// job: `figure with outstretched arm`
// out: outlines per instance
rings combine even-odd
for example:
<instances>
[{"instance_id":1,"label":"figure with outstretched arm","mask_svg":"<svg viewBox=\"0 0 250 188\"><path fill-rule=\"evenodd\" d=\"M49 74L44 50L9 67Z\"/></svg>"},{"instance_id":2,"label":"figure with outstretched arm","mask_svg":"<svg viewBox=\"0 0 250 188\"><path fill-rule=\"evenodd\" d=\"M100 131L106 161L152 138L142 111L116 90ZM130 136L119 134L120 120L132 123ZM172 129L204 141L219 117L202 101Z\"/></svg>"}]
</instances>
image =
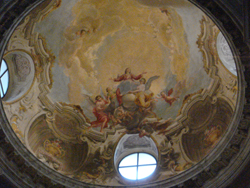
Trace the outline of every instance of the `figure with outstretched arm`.
<instances>
[{"instance_id":1,"label":"figure with outstretched arm","mask_svg":"<svg viewBox=\"0 0 250 188\"><path fill-rule=\"evenodd\" d=\"M118 87L116 91L117 100L120 107L123 104L122 97L124 93L126 93L132 89L133 89L133 81L138 80L142 78L143 74L146 74L146 72L142 72L142 73L136 76L135 75L131 73L131 69L130 68L126 68L124 74L120 76L118 74L117 78L111 78L109 79L115 82L121 82L121 83ZM132 84L131 82L132 80Z\"/></svg>"},{"instance_id":2,"label":"figure with outstretched arm","mask_svg":"<svg viewBox=\"0 0 250 188\"><path fill-rule=\"evenodd\" d=\"M143 72L140 74L136 76L131 73L131 69L130 68L126 68L125 71L125 73L124 74L120 76L118 74L117 78L110 78L110 80L112 80L116 82L118 82L126 80L132 80L132 81L141 79L144 73L145 74L148 72Z\"/></svg>"}]
</instances>

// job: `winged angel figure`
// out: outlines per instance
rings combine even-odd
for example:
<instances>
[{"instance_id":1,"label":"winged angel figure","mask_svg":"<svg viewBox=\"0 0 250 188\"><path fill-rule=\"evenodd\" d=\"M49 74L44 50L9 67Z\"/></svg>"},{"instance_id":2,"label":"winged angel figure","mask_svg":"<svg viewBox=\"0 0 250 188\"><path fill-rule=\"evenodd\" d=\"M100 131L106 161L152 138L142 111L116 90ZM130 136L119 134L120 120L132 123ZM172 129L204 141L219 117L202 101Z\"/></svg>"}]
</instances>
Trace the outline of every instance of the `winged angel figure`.
<instances>
[{"instance_id":1,"label":"winged angel figure","mask_svg":"<svg viewBox=\"0 0 250 188\"><path fill-rule=\"evenodd\" d=\"M133 86L134 89L132 91L124 89L123 82L119 84L115 93L113 94L109 88L106 89L107 93L106 97L102 92L102 88L100 88L102 94L95 97L95 101L93 101L89 95L83 94L87 102L88 109L92 109L92 112L97 120L90 122L88 129L95 127L101 127L100 132L103 132L103 129L108 127L108 123L111 121L113 124L109 127L116 125L116 124L127 125L129 119L131 123L131 121L134 117L134 115L138 109L143 108L149 108L153 100L153 93L149 90L152 82L160 76L154 76L149 79L147 84L145 78L140 78L140 85L132 80L131 85L136 85L137 87ZM122 97L127 95L133 95L132 101L124 101L125 105L118 100L122 101ZM132 103L134 107L130 108L125 108L129 106L127 103L131 104ZM120 89L123 89L123 94L119 93ZM116 99L119 102L115 102Z\"/></svg>"},{"instance_id":2,"label":"winged angel figure","mask_svg":"<svg viewBox=\"0 0 250 188\"><path fill-rule=\"evenodd\" d=\"M172 87L171 89L167 91L168 90L163 91L159 94L160 96L155 98L165 100L165 102L166 102L171 106L173 102L174 102L179 99L180 96L182 92L182 90L185 86L186 81L184 80L182 81L180 81L175 84L174 89Z\"/></svg>"},{"instance_id":3,"label":"winged angel figure","mask_svg":"<svg viewBox=\"0 0 250 188\"><path fill-rule=\"evenodd\" d=\"M140 107L148 108L150 105L152 101L157 101L153 97L154 94L149 90L151 86L151 83L155 80L159 78L159 76L152 76L146 83L146 79L145 78L141 78L140 80L140 84L137 88L136 90L128 92L130 93L134 93L136 95L135 104L139 106Z\"/></svg>"},{"instance_id":4,"label":"winged angel figure","mask_svg":"<svg viewBox=\"0 0 250 188\"><path fill-rule=\"evenodd\" d=\"M97 95L95 98L95 101L92 100L91 97L85 94L84 95L88 102L90 107L93 108L93 111L92 111L96 118L96 120L91 122L90 123L90 127L89 125L88 130L93 127L101 127L100 133L101 132L103 132L103 129L108 127L108 123L110 119L110 118L109 114L104 111L108 108L108 107L110 104L110 100L109 98L105 99L101 95Z\"/></svg>"}]
</instances>

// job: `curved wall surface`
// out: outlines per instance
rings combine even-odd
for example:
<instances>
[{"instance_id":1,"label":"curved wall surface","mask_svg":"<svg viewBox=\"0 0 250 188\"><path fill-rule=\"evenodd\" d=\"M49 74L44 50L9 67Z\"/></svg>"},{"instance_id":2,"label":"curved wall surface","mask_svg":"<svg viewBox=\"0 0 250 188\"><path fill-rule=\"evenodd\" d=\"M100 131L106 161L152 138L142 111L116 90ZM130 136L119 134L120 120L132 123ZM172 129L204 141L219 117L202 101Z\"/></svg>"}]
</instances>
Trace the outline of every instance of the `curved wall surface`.
<instances>
[{"instance_id":1,"label":"curved wall surface","mask_svg":"<svg viewBox=\"0 0 250 188\"><path fill-rule=\"evenodd\" d=\"M44 187L55 186L59 187L86 186L94 187L111 186L174 187L178 186L195 187L224 187L229 183L229 179L237 175L248 161L248 107L245 103L245 84L248 67L242 68L247 61L243 58L248 50L239 31L227 15L219 16L223 11L217 11L215 16L221 19L225 19L222 26L211 13L221 8L215 3L192 2L203 9L204 13L191 3L183 0L170 2L132 0L128 1L110 1L102 2L77 0L68 2L56 0L33 3L34 8L23 2L23 7L27 7L28 14L24 13L10 25L5 25L7 30L2 41L2 54L7 63L19 64L13 66L16 81L12 85L3 101L2 110L3 150L2 163L5 176L11 177L17 186L26 187L40 186ZM117 172L115 150L130 153L126 147L119 149L119 141L128 136L132 137L137 134L132 152L139 152L151 147L141 141L145 138L150 139L157 147L158 164L155 172L150 178L135 182L126 180ZM225 65L226 58L222 58L223 46L220 50L217 44L223 34L226 39L226 44L233 56L237 74ZM12 57L8 54L26 54L35 76L25 79L22 73L27 73L26 61ZM21 82L29 80L26 85ZM22 181L19 177L26 177Z\"/></svg>"}]
</instances>

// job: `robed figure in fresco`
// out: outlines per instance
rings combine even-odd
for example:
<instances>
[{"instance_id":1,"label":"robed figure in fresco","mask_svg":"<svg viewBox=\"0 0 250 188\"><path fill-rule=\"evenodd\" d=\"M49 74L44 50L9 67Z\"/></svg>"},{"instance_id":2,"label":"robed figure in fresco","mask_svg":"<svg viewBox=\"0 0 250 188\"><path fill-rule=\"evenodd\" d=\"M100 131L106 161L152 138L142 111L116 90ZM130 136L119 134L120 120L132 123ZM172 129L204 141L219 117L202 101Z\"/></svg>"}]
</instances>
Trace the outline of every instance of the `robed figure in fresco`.
<instances>
[{"instance_id":1,"label":"robed figure in fresco","mask_svg":"<svg viewBox=\"0 0 250 188\"><path fill-rule=\"evenodd\" d=\"M100 133L101 132L103 132L103 128L109 127L108 126L109 118L108 114L103 111L108 107L108 106L110 103L109 97L107 100L103 99L104 98L100 95L97 95L95 99L95 107L93 109L93 113L97 119L96 121L92 121L91 124L90 122L91 126L87 128L89 129L93 127L101 127Z\"/></svg>"},{"instance_id":2,"label":"robed figure in fresco","mask_svg":"<svg viewBox=\"0 0 250 188\"><path fill-rule=\"evenodd\" d=\"M124 74L120 76L118 74L117 78L112 78L110 79L116 82L124 81L126 80L130 80L134 81L135 80L140 80L138 79L142 78L143 74L145 74L148 72L144 72L140 74L137 76L136 76L131 73L131 69L130 68L126 68L125 70L125 74Z\"/></svg>"},{"instance_id":3,"label":"robed figure in fresco","mask_svg":"<svg viewBox=\"0 0 250 188\"><path fill-rule=\"evenodd\" d=\"M137 88L137 90L131 91L128 93L134 93L135 95L135 104L139 106L140 107L148 108L150 105L152 101L157 101L157 100L152 98L154 94L152 92L148 94L145 92L146 88L145 83L146 85L146 80L145 78L141 78L140 80L140 84Z\"/></svg>"},{"instance_id":4,"label":"robed figure in fresco","mask_svg":"<svg viewBox=\"0 0 250 188\"><path fill-rule=\"evenodd\" d=\"M110 80L113 80L115 82L122 82L118 87L116 91L117 98L119 105L122 105L123 101L122 100L122 96L128 92L135 89L137 87L135 83L130 83L133 82L142 78L143 74L146 74L146 72L142 72L142 73L136 76L135 75L131 73L131 69L130 68L126 68L124 74L120 76L118 74L117 78L110 78Z\"/></svg>"},{"instance_id":5,"label":"robed figure in fresco","mask_svg":"<svg viewBox=\"0 0 250 188\"><path fill-rule=\"evenodd\" d=\"M101 88L100 91L101 95L97 95L95 98L95 103L90 96L84 94L85 98L89 101L89 106L96 119L95 121L89 121L90 125L88 129L96 127L101 127L100 132L103 132L103 128L108 128L112 129L112 127L117 125L122 126L126 129L125 132L131 134L136 133L140 133L141 136L147 136L151 134L155 131L164 131L168 126L170 122L158 117L154 111L155 106L155 102L158 101L154 94L150 89L152 83L160 77L156 75L151 77L147 81L142 75L147 73L144 72L136 76L131 73L131 69L127 68L124 75L119 76L118 74L117 78L111 78L109 79L115 82L120 82L116 89L112 89L112 87L106 87L106 95L103 94ZM145 120L149 121L149 118L153 118L155 124L159 125L163 124L165 126L159 126L153 127L150 125L145 125L141 123Z\"/></svg>"}]
</instances>

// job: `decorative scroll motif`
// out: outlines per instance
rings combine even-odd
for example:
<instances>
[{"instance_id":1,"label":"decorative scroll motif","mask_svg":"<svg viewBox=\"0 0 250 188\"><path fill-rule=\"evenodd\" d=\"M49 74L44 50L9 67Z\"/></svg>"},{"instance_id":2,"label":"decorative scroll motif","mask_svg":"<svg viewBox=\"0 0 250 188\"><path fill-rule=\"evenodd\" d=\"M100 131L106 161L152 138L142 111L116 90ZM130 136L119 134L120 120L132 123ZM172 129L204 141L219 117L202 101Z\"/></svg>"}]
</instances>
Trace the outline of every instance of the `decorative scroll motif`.
<instances>
[{"instance_id":1,"label":"decorative scroll motif","mask_svg":"<svg viewBox=\"0 0 250 188\"><path fill-rule=\"evenodd\" d=\"M229 164L237 165L233 163L232 157L236 156L236 154L243 150L244 143L243 141L248 137L249 119L249 104L245 104L244 116L238 128L237 132L233 137L231 145L225 149L225 153L216 159L209 168L198 173L195 177L191 177L179 186L182 187L198 187L205 186L208 181L211 186L211 180L213 184L214 183L213 179L215 179L216 175L228 169ZM66 177L59 176L58 183L53 182L51 179L57 176L52 173L50 179L45 176L46 173L44 172L42 176L37 170L41 167L35 165L33 159L32 162L36 168L30 167L25 163L19 161L25 161L21 156L13 154L15 152L10 152L10 150L14 151L13 147L5 141L4 142L1 146L6 153L8 153L9 159L12 159L16 165L16 169L22 172L26 172L24 177L35 185L40 186L39 184L49 187L57 186L63 187L65 184L69 186L73 185L72 181L65 178ZM232 32L233 39L237 45L238 49L242 52L248 54L250 50L243 45L243 41L241 41L241 33L236 29L232 29L234 23L230 21L230 18L224 15L218 17L222 23L226 23L225 26L228 30ZM217 4L208 1L209 4L204 3L203 6L207 6L209 10L217 15L221 15L223 12L223 10L218 9ZM247 77L249 74L249 70L247 69L245 73ZM30 162L30 156L26 156L26 160ZM163 186L164 182L163 182L158 186ZM42 171L46 171L47 170L42 169ZM51 171L48 170L48 172L53 172ZM240 42L236 41L240 40ZM87 185L88 184L82 184Z\"/></svg>"},{"instance_id":2,"label":"decorative scroll motif","mask_svg":"<svg viewBox=\"0 0 250 188\"><path fill-rule=\"evenodd\" d=\"M202 20L200 20L201 33L198 37L197 43L198 47L202 53L204 67L207 73L209 74L209 71L211 71L213 66L215 66L218 62L218 54L216 48L216 43L215 39L218 34L219 31L215 25L210 19L206 18L203 16Z\"/></svg>"},{"instance_id":3,"label":"decorative scroll motif","mask_svg":"<svg viewBox=\"0 0 250 188\"><path fill-rule=\"evenodd\" d=\"M25 81L26 77L30 74L31 70L31 68L29 60L27 58L22 56L22 55L19 54L15 55L17 54L13 55L13 63L14 61L16 71L19 78L19 81Z\"/></svg>"},{"instance_id":4,"label":"decorative scroll motif","mask_svg":"<svg viewBox=\"0 0 250 188\"><path fill-rule=\"evenodd\" d=\"M61 145L62 141L58 139L46 139L43 144L43 147L41 148L37 151L37 155L38 159L46 164L52 168L56 170L63 170L63 163L58 160L58 158L60 158L64 157L66 151L65 150Z\"/></svg>"},{"instance_id":5,"label":"decorative scroll motif","mask_svg":"<svg viewBox=\"0 0 250 188\"><path fill-rule=\"evenodd\" d=\"M220 136L221 136L223 131L221 126L220 125L214 126L216 125L213 125L207 129L206 130L204 134L204 139L206 146L212 146L217 143L217 140L218 142Z\"/></svg>"},{"instance_id":6,"label":"decorative scroll motif","mask_svg":"<svg viewBox=\"0 0 250 188\"><path fill-rule=\"evenodd\" d=\"M11 119L11 126L13 129L17 134L18 137L22 142L23 140L24 135L23 134L20 130L18 126L18 121L19 117L17 115L13 115Z\"/></svg>"},{"instance_id":7,"label":"decorative scroll motif","mask_svg":"<svg viewBox=\"0 0 250 188\"><path fill-rule=\"evenodd\" d=\"M41 71L41 67L44 67L44 64L48 64L46 66L50 67L49 68L49 80L48 87L51 89L53 85L53 80L52 69L54 65L55 61L55 57L51 50L50 51L47 47L47 44L45 38L43 36L39 35L38 40L39 42L41 39L41 44L43 45L39 47L44 50L46 52L46 56L44 53L42 57L42 63L41 61L40 66L37 66L36 70L38 71L37 74L38 75Z\"/></svg>"},{"instance_id":8,"label":"decorative scroll motif","mask_svg":"<svg viewBox=\"0 0 250 188\"><path fill-rule=\"evenodd\" d=\"M89 82L95 84L98 80L98 85L89 85L83 77L84 84L80 83L72 88L78 88L81 84L83 92L71 90L72 76L78 75L77 84L82 75L68 73L71 67L81 65L79 55L67 50L58 57L54 56L52 50L48 50L46 42L48 35L45 39L41 34L35 33L36 20L45 19L41 16L46 14L39 12L39 16L29 16L29 21L20 27L25 28L27 37L25 49L30 51L34 59L37 82L34 88L35 108L25 112L29 117L33 117L25 129L28 139L26 143L37 156L48 158L54 157L45 164L51 165L55 162L57 166L52 168L65 172L70 169L72 173L66 175L71 176L76 176L82 181L88 182L88 178L92 179L100 184L105 184L107 179L113 179L113 184L127 185L117 174L106 175L115 168L110 155L105 161L101 158L107 147L115 147L118 141L119 134L123 133L130 134L138 134L137 139L130 141L126 147L131 147L131 143L136 142L143 145L143 137L152 137L156 145L163 142L159 155L159 162L162 167L154 175L154 181L161 181L189 168L200 161L214 145L210 145L206 148L202 147L204 140L200 137L209 125L208 121L213 118L212 106L217 103L217 93L221 78L216 73L217 67L213 61L215 57L213 40L215 32L213 23L209 19L204 24L205 36L201 36L203 44L202 48L207 58L205 67L210 75L206 77L204 86L199 86L194 89L189 88L195 84L192 76L187 70L194 65L189 61L188 44L185 39L184 27L176 25L171 19L182 20L175 10L160 10L154 7L154 11L164 20L163 24L170 30L167 36L165 30L156 24L152 26L164 31L160 33L151 30L152 24L148 29L166 40L164 50L154 58L162 57L168 50L170 55L169 59L158 65L164 68L169 67L169 72L160 74L158 70L152 71L151 68L157 67L150 64L145 69L153 72L148 76L148 72L140 70L140 66L123 69L124 73L108 80L107 75L98 66L92 67L102 79L90 75ZM58 72L62 77L69 76L71 82L68 86L69 90L58 95L65 95L69 98L70 104L63 102L53 96L53 90L65 90L66 86L58 87L52 84L52 67L56 58L60 58L56 65L64 68L64 72ZM89 148L85 163L79 160L75 160L82 167L71 169L71 162L65 158L74 154L76 158L81 156L75 154L75 150L67 149L60 150L51 140L58 139L74 148L80 148L87 144ZM96 34L92 20L89 20L93 32L73 32L75 42L79 40L81 45L76 50L85 49L82 45L84 40ZM139 51L135 58L131 57L131 62L146 58L148 54L143 51ZM158 49L161 39L150 37L147 42L154 44ZM46 114L42 123L36 125L37 118L39 113ZM77 46L78 44L72 43L69 34L66 38L68 46ZM37 152L33 143L43 143L43 147ZM76 98L79 102L76 106L71 100L76 94L81 95ZM180 106L178 117L175 113L170 118L167 112L173 111L177 113ZM55 4L51 3L47 8L43 7L48 13ZM221 137L216 137L208 141L217 142ZM36 139L34 129L41 134ZM80 66L80 71L87 70L88 66L84 67ZM137 31L132 30L130 35L137 35ZM71 57L62 58L65 54L69 53ZM177 37L178 31L182 33L181 38ZM104 95L102 87L107 88ZM203 42L210 37L209 43ZM203 70L202 63L199 63L199 67ZM109 61L100 65L109 65ZM94 97L91 90L96 90ZM177 61L182 63L175 67ZM121 73L114 69L115 74ZM93 163L93 157L98 161ZM192 108L194 106L201 107L196 109ZM97 166L98 164L104 168L101 169ZM110 163L107 170L106 163ZM62 169L62 160L65 165ZM206 101L212 98L216 100ZM46 130L41 128L47 126ZM114 32L112 27L110 32ZM160 41L155 43L155 39ZM139 59L138 54L142 54ZM151 61L157 63L155 59ZM196 152L193 148L198 148ZM83 166L90 170L85 170Z\"/></svg>"},{"instance_id":9,"label":"decorative scroll motif","mask_svg":"<svg viewBox=\"0 0 250 188\"><path fill-rule=\"evenodd\" d=\"M50 7L49 11L46 12L41 18L41 20L44 20L49 14L50 13L54 11L52 10L58 9L56 8L60 7L62 0L56 0L53 5L54 6Z\"/></svg>"},{"instance_id":10,"label":"decorative scroll motif","mask_svg":"<svg viewBox=\"0 0 250 188\"><path fill-rule=\"evenodd\" d=\"M51 154L45 150L43 149L39 149L37 153L37 158L42 162L46 164L50 167L55 170L62 170L63 168L63 164L52 154Z\"/></svg>"},{"instance_id":11,"label":"decorative scroll motif","mask_svg":"<svg viewBox=\"0 0 250 188\"><path fill-rule=\"evenodd\" d=\"M45 140L43 146L46 151L55 157L61 158L62 157L65 155L65 151L61 145L62 141L60 139L56 139L48 140L49 139Z\"/></svg>"},{"instance_id":12,"label":"decorative scroll motif","mask_svg":"<svg viewBox=\"0 0 250 188\"><path fill-rule=\"evenodd\" d=\"M198 38L197 43L198 47L202 53L203 57L204 68L208 74L209 74L213 77L220 76L220 83L218 86L218 96L223 96L226 100L226 97L228 101L231 105L233 109L236 103L237 89L238 91L237 85L238 83L236 75L235 62L233 58L232 53L225 39L221 33L212 21L204 17L200 20L201 26L201 33ZM227 56L226 60L224 57ZM227 71L230 70L231 72Z\"/></svg>"}]
</instances>

